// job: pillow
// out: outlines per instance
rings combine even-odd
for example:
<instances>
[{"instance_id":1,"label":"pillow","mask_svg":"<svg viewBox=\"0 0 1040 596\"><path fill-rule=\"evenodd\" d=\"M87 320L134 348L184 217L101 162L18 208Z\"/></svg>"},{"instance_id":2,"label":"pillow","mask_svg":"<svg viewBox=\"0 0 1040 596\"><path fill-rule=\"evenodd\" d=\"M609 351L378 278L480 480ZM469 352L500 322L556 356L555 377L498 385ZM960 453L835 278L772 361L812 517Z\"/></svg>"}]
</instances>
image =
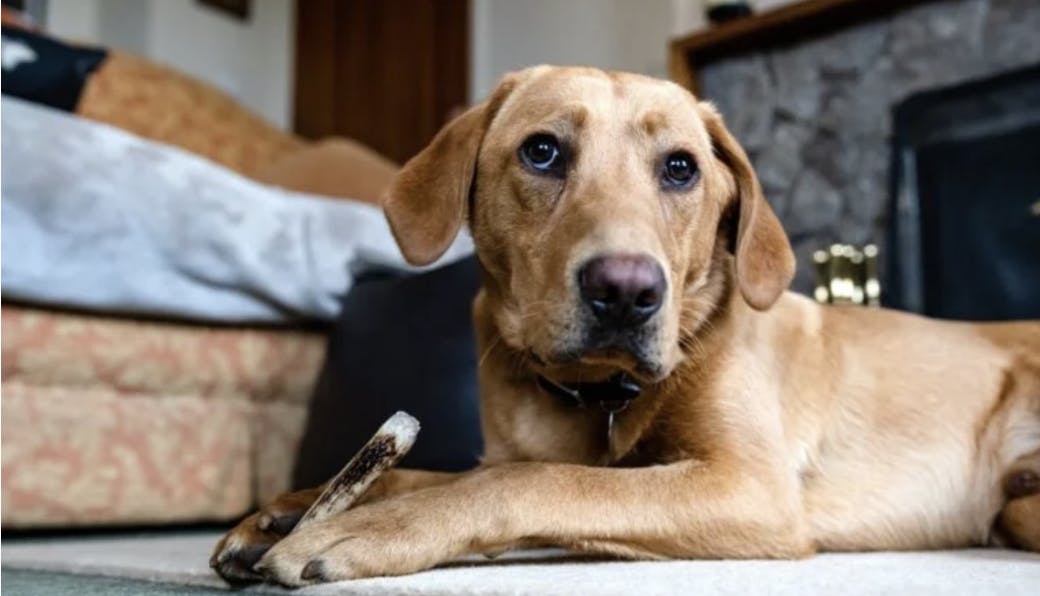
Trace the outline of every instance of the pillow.
<instances>
[{"instance_id":1,"label":"pillow","mask_svg":"<svg viewBox=\"0 0 1040 596\"><path fill-rule=\"evenodd\" d=\"M23 28L3 26L0 32L2 39L2 66L0 78L0 86L5 94L66 111L74 111L89 75L106 59L107 52L103 49L71 46Z\"/></svg>"},{"instance_id":2,"label":"pillow","mask_svg":"<svg viewBox=\"0 0 1040 596\"><path fill-rule=\"evenodd\" d=\"M396 164L362 144L344 138L331 138L282 156L268 166L257 171L254 177L260 181L294 191L334 197L346 197L378 205L383 191L389 187L399 168Z\"/></svg>"},{"instance_id":3,"label":"pillow","mask_svg":"<svg viewBox=\"0 0 1040 596\"><path fill-rule=\"evenodd\" d=\"M113 51L87 83L75 112L82 117L112 125L142 137L176 146L207 158L239 173L250 176L280 156L299 149L304 144L299 139L272 126L220 90L177 71L127 53Z\"/></svg>"},{"instance_id":4,"label":"pillow","mask_svg":"<svg viewBox=\"0 0 1040 596\"><path fill-rule=\"evenodd\" d=\"M302 488L317 485L333 477L394 411L403 410L418 418L422 427L415 445L403 461L400 467L444 471L459 471L474 468L483 449L478 406L476 349L471 313L472 301L479 287L479 268L473 256L450 265L414 276L359 280L345 299L339 319L332 330L324 367L318 382L294 472L294 486Z\"/></svg>"}]
</instances>

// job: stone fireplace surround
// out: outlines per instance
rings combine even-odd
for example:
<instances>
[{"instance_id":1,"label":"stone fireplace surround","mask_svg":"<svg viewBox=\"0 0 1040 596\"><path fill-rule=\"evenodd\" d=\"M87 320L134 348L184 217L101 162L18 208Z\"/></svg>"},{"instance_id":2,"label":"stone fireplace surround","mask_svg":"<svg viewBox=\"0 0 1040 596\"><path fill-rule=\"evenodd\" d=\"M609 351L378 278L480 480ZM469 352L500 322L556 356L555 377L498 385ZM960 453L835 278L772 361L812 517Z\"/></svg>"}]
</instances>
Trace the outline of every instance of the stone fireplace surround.
<instances>
[{"instance_id":1,"label":"stone fireplace surround","mask_svg":"<svg viewBox=\"0 0 1040 596\"><path fill-rule=\"evenodd\" d=\"M750 51L704 65L700 70L700 96L715 102L753 161L766 194L786 227L798 257L798 273L792 288L809 294L813 286L811 252L836 241L859 244L874 242L884 249L890 197L892 107L914 93L982 78L1040 62L1040 0L934 0L903 8L891 14L779 46ZM882 265L893 256L882 253Z\"/></svg>"}]
</instances>

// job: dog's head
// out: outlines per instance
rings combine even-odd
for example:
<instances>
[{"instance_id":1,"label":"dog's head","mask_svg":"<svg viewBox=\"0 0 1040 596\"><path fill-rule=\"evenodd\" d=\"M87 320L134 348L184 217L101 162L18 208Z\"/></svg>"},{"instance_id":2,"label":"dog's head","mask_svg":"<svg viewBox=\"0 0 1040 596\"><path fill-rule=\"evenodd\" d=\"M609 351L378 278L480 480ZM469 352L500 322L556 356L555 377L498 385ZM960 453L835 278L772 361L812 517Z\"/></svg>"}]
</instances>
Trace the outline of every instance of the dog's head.
<instances>
[{"instance_id":1,"label":"dog's head","mask_svg":"<svg viewBox=\"0 0 1040 596\"><path fill-rule=\"evenodd\" d=\"M385 197L385 210L406 259L419 265L431 262L445 251L465 221L469 221L480 261L485 269L485 296L502 342L548 368L580 365L605 371L623 369L649 381L665 377L682 358L683 347L726 294L730 278L748 304L760 310L769 308L791 281L795 261L785 234L765 199L746 156L713 108L673 83L631 74L542 66L507 75L490 98L447 125L427 148L406 164Z\"/></svg>"}]
</instances>

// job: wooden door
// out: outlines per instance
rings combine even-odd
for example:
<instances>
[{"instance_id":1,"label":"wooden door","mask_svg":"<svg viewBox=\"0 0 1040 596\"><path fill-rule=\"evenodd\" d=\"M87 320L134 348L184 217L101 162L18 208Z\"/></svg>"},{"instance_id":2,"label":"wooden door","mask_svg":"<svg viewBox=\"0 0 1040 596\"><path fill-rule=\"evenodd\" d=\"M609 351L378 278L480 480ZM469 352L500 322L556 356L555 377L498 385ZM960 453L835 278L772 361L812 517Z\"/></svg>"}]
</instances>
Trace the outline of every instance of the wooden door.
<instances>
[{"instance_id":1,"label":"wooden door","mask_svg":"<svg viewBox=\"0 0 1040 596\"><path fill-rule=\"evenodd\" d=\"M295 99L294 129L308 139L336 135L354 138L400 163L420 150L442 126L453 109L465 105L468 98L469 0L298 0L297 5Z\"/></svg>"}]
</instances>

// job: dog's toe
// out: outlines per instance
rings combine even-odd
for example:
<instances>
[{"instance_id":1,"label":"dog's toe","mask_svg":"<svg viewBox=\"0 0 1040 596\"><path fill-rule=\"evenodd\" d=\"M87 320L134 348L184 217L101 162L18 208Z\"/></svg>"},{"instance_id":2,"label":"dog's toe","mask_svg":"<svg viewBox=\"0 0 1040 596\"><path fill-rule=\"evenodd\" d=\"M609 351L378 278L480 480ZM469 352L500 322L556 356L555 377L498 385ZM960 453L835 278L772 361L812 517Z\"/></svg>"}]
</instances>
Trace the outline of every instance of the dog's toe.
<instances>
[{"instance_id":1,"label":"dog's toe","mask_svg":"<svg viewBox=\"0 0 1040 596\"><path fill-rule=\"evenodd\" d=\"M261 581L264 576L253 569L270 548L290 533L302 517L304 513L319 493L320 489L309 489L292 493L283 494L257 512L247 517L221 539L216 546L210 560L210 566L225 580L234 583Z\"/></svg>"},{"instance_id":2,"label":"dog's toe","mask_svg":"<svg viewBox=\"0 0 1040 596\"><path fill-rule=\"evenodd\" d=\"M281 540L261 556L260 560L252 568L253 572L261 575L267 580L289 587L295 587L354 578L350 557L337 556L341 553L334 547L343 542L349 542L351 538L340 534L335 526L319 522L303 531L294 533Z\"/></svg>"},{"instance_id":3,"label":"dog's toe","mask_svg":"<svg viewBox=\"0 0 1040 596\"><path fill-rule=\"evenodd\" d=\"M209 561L210 565L222 578L231 583L253 582L262 580L262 576L251 570L261 557L282 537L273 532L260 530L258 526L258 516L253 514L227 533L217 544Z\"/></svg>"},{"instance_id":4,"label":"dog's toe","mask_svg":"<svg viewBox=\"0 0 1040 596\"><path fill-rule=\"evenodd\" d=\"M301 573L301 579L309 581L325 582L329 581L326 570L324 561L317 559L309 562L303 569Z\"/></svg>"},{"instance_id":5,"label":"dog's toe","mask_svg":"<svg viewBox=\"0 0 1040 596\"><path fill-rule=\"evenodd\" d=\"M311 560L308 554L295 546L295 542L288 544L284 541L267 551L253 567L252 571L260 575L267 580L288 587L297 587L325 581L324 576L325 570L323 564L311 565Z\"/></svg>"},{"instance_id":6,"label":"dog's toe","mask_svg":"<svg viewBox=\"0 0 1040 596\"><path fill-rule=\"evenodd\" d=\"M211 557L210 565L221 577L232 583L255 582L263 579L261 575L253 570L254 566L271 547L273 542L267 543L256 543L231 547L225 546Z\"/></svg>"},{"instance_id":7,"label":"dog's toe","mask_svg":"<svg viewBox=\"0 0 1040 596\"><path fill-rule=\"evenodd\" d=\"M1005 491L1010 499L1014 499L1029 496L1040 493L1040 474L1031 469L1020 469L1008 474L1005 481Z\"/></svg>"}]
</instances>

